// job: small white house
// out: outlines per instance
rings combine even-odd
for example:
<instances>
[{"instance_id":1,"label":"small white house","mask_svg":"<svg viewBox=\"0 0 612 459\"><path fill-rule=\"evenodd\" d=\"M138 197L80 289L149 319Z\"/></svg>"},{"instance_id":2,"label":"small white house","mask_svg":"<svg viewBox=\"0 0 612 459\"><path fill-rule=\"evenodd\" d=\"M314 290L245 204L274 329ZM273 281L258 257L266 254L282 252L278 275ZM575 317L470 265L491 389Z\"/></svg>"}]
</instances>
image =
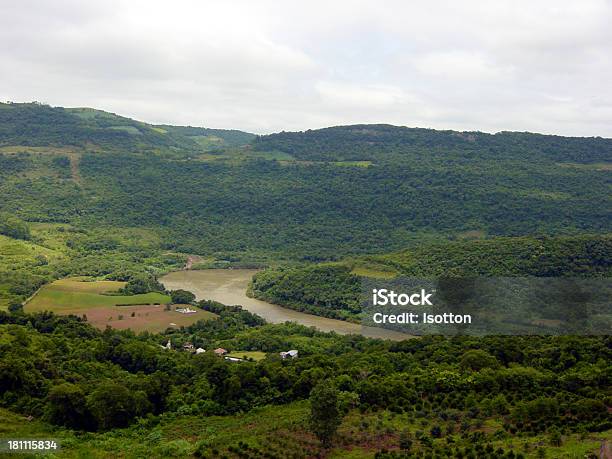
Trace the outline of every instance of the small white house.
<instances>
[{"instance_id":1,"label":"small white house","mask_svg":"<svg viewBox=\"0 0 612 459\"><path fill-rule=\"evenodd\" d=\"M282 358L284 359L289 358L297 358L298 356L298 350L291 350L284 352L280 352L281 359Z\"/></svg>"},{"instance_id":2,"label":"small white house","mask_svg":"<svg viewBox=\"0 0 612 459\"><path fill-rule=\"evenodd\" d=\"M196 354L199 354L207 352L202 348L197 348L195 351Z\"/></svg>"},{"instance_id":3,"label":"small white house","mask_svg":"<svg viewBox=\"0 0 612 459\"><path fill-rule=\"evenodd\" d=\"M176 311L177 312L184 314L193 314L197 312L196 310L188 307L184 307L186 308L177 308Z\"/></svg>"}]
</instances>

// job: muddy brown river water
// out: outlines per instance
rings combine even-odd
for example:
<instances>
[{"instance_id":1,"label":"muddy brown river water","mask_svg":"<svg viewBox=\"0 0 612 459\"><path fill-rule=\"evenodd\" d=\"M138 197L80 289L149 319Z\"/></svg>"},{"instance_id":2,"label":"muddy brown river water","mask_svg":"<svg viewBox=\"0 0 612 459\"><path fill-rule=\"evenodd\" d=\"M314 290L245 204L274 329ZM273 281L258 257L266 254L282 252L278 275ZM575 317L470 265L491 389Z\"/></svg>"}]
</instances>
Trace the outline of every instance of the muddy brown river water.
<instances>
[{"instance_id":1,"label":"muddy brown river water","mask_svg":"<svg viewBox=\"0 0 612 459\"><path fill-rule=\"evenodd\" d=\"M361 325L334 319L330 319L296 311L249 297L245 294L252 276L258 271L246 269L209 269L207 270L190 270L173 272L168 274L160 279L161 283L169 290L182 289L193 292L198 300L208 299L213 300L229 305L240 305L245 309L262 317L267 321L273 323L295 322L307 326L313 326L322 331L334 331L341 334L360 334L368 337L398 340L410 338L411 336L399 332Z\"/></svg>"}]
</instances>

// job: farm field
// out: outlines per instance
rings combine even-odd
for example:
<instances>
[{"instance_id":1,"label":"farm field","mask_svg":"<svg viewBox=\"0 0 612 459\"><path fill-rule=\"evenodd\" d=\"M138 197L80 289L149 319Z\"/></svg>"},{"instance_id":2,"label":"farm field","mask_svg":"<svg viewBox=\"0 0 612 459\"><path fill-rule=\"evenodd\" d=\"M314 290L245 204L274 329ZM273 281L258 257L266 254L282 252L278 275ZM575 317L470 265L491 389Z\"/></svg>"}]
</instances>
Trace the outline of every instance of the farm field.
<instances>
[{"instance_id":1,"label":"farm field","mask_svg":"<svg viewBox=\"0 0 612 459\"><path fill-rule=\"evenodd\" d=\"M251 359L258 361L263 360L266 356L266 352L256 351L234 351L227 354L227 357L237 358L246 360Z\"/></svg>"},{"instance_id":2,"label":"farm field","mask_svg":"<svg viewBox=\"0 0 612 459\"><path fill-rule=\"evenodd\" d=\"M201 310L193 314L183 314L179 313L174 310L169 311L162 305L140 305L138 306L119 306L87 309L86 313L78 312L67 312L67 314L86 315L88 322L96 327L100 329L104 329L108 326L119 330L130 329L135 332L149 331L150 332L162 332L169 328L177 328L190 325L200 320L208 320L217 316L213 313Z\"/></svg>"},{"instance_id":3,"label":"farm field","mask_svg":"<svg viewBox=\"0 0 612 459\"><path fill-rule=\"evenodd\" d=\"M168 303L170 300L169 296L158 293L150 293L135 295L109 295L125 285L125 282L111 281L93 281L78 277L58 280L41 288L39 292L28 302L24 308L26 312L37 312L47 310L63 314L81 314L92 308L110 308L120 305L143 305Z\"/></svg>"},{"instance_id":4,"label":"farm field","mask_svg":"<svg viewBox=\"0 0 612 459\"><path fill-rule=\"evenodd\" d=\"M206 320L217 316L213 313L201 310L194 314L180 314L173 309L167 311L163 305L170 301L170 297L160 293L151 293L135 295L108 295L124 286L126 282L112 281L95 281L78 277L58 280L43 287L25 306L25 312L51 311L64 315L72 314L86 318L88 322L101 330L109 326L118 329L130 329L136 332L146 331L155 332L160 332L168 328L186 326L201 320Z\"/></svg>"}]
</instances>

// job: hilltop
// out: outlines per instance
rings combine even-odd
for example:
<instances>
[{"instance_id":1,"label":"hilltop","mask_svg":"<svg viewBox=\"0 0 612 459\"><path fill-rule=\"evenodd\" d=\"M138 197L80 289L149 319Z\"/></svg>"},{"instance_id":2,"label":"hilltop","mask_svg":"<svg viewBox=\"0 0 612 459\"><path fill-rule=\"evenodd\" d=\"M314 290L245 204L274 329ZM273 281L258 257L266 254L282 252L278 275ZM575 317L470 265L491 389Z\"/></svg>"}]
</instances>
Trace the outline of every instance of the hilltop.
<instances>
[{"instance_id":1,"label":"hilltop","mask_svg":"<svg viewBox=\"0 0 612 459\"><path fill-rule=\"evenodd\" d=\"M215 147L236 146L246 144L256 136L242 131L175 126L153 125L100 110L89 108L72 108L54 107L37 103L0 103L0 146L61 147L71 147L91 151L103 152L107 151L139 151L189 154L205 151Z\"/></svg>"},{"instance_id":2,"label":"hilltop","mask_svg":"<svg viewBox=\"0 0 612 459\"><path fill-rule=\"evenodd\" d=\"M254 148L262 151L277 150L290 154L297 160L320 161L381 161L388 160L399 161L403 159L418 160L443 160L459 164L481 159L518 160L542 162L571 162L583 164L608 163L612 160L612 139L597 137L568 137L522 132L500 132L495 134L414 128L381 124L365 125L339 126L300 132L284 132L259 137L254 140Z\"/></svg>"}]
</instances>

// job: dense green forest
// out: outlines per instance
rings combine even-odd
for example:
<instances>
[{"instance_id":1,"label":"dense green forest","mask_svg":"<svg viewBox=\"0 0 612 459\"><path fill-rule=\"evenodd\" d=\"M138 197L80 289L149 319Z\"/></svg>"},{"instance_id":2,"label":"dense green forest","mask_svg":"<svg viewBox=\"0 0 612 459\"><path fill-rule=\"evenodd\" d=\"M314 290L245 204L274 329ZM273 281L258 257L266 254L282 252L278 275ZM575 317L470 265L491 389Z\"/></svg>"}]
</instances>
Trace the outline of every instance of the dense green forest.
<instances>
[{"instance_id":1,"label":"dense green forest","mask_svg":"<svg viewBox=\"0 0 612 459\"><path fill-rule=\"evenodd\" d=\"M359 320L363 297L358 268L365 267L365 275L374 267L384 274L423 278L475 276L498 277L502 276L571 277L612 277L612 239L607 235L601 236L520 237L503 237L480 240L463 240L423 243L416 247L398 253L365 256L336 263L327 263L294 267L271 268L258 273L253 278L249 291L254 297L302 311L333 318Z\"/></svg>"},{"instance_id":2,"label":"dense green forest","mask_svg":"<svg viewBox=\"0 0 612 459\"><path fill-rule=\"evenodd\" d=\"M249 292L253 297L294 309L332 318L345 319L357 318L361 308L361 286L358 276L352 274L349 267L340 265L312 265L304 267L268 269L258 273L254 276L250 286Z\"/></svg>"},{"instance_id":3,"label":"dense green forest","mask_svg":"<svg viewBox=\"0 0 612 459\"><path fill-rule=\"evenodd\" d=\"M450 238L473 232L491 236L548 235L608 232L610 225L610 185L608 171L612 140L602 139L577 139L510 133L497 136L409 129L389 126L349 127L259 137L247 148L228 147L212 154L191 138L192 128L165 129L165 134L146 124L142 136L111 128L114 124L139 122L95 114L90 119L67 110L37 105L3 105L0 114L0 144L7 145L1 155L2 170L0 211L13 213L26 220L93 226L148 226L163 236L166 249L230 259L291 258L305 260L330 260L350 254L397 251L425 238ZM326 157L316 156L324 144Z\"/></svg>"},{"instance_id":4,"label":"dense green forest","mask_svg":"<svg viewBox=\"0 0 612 459\"><path fill-rule=\"evenodd\" d=\"M437 160L456 164L467 163L476 159L521 160L533 163L564 162L587 164L610 161L612 154L612 140L602 138L571 138L558 136L516 132L501 132L493 135L480 132L462 132L412 128L384 125L355 125L333 127L302 132L285 132L257 138L254 143L255 148L263 151L274 150L284 151L301 160L316 161L358 161Z\"/></svg>"},{"instance_id":5,"label":"dense green forest","mask_svg":"<svg viewBox=\"0 0 612 459\"><path fill-rule=\"evenodd\" d=\"M45 433L70 438L74 429L104 432L134 424L134 430L109 432L104 443L92 435L77 436L65 443L68 450L86 447L108 451L115 447L123 454L149 448L155 455L215 457L314 457L325 452L305 426L309 414L301 409L295 421L282 426L287 443L282 449L271 439L279 430L265 433L220 433L191 432L182 421L238 413L269 405L278 406L277 413L283 413L285 408L308 398L315 387L326 387L336 411L338 433L337 452L351 447L363 452L403 451L402 457L525 457L549 450L553 458L580 435L585 439L605 434L612 426L609 414L611 378L609 337L525 337L453 338L431 337L395 343L322 333L296 325L262 325L260 319L244 311L204 301L200 306L221 313L219 320L200 323L162 336L107 330L102 333L76 318L61 318L49 314L27 315L0 314L0 385L2 406L68 429L52 428ZM181 350L185 341L204 347L265 351L269 357L259 362L230 362L210 353L195 355ZM282 360L277 353L295 345L301 347L300 359ZM140 445L126 438L140 437L143 430L149 432ZM177 350L161 349L169 339ZM358 413L361 420L354 427L350 422ZM271 417L258 423L271 423Z\"/></svg>"},{"instance_id":6,"label":"dense green forest","mask_svg":"<svg viewBox=\"0 0 612 459\"><path fill-rule=\"evenodd\" d=\"M612 440L610 336L425 337L397 342L325 333L295 324L270 324L237 306L195 300L189 292L173 292L174 302L215 313L211 319L157 333L96 329L82 317L23 313L23 304L45 284L67 276L126 281L122 295L162 289L157 277L196 260L195 266L269 266L255 276L249 291L253 296L302 311L347 320L359 319L362 278L464 276L611 277L611 140L505 132L497 134L416 129L384 125L343 126L319 130L256 136L243 131L149 124L94 109L11 103L0 105L0 421L3 437L60 439L63 457L87 457L340 458L452 457L456 458L587 457ZM210 352L221 347L244 359L232 362ZM281 358L280 351L299 350L299 358ZM189 353L189 344L206 349L206 353Z\"/></svg>"}]
</instances>

